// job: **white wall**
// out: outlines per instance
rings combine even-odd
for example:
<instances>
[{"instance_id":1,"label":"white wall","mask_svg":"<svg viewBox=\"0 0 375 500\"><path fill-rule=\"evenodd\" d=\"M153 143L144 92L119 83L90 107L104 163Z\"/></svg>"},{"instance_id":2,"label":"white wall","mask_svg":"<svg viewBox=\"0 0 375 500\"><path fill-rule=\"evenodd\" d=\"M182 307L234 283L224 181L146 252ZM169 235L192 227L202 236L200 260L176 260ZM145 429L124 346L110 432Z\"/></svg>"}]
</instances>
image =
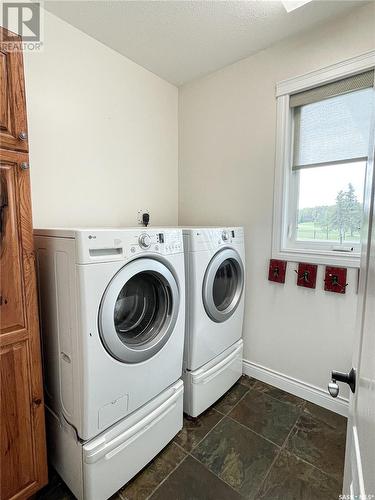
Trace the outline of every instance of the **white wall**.
<instances>
[{"instance_id":1,"label":"white wall","mask_svg":"<svg viewBox=\"0 0 375 500\"><path fill-rule=\"evenodd\" d=\"M44 52L25 54L25 70L29 126L32 191L34 226L114 225L136 225L137 209L150 209L152 223L161 225L176 224L178 209L178 127L177 123L178 103L178 92L177 88L52 15L45 12Z\"/></svg>"},{"instance_id":2,"label":"white wall","mask_svg":"<svg viewBox=\"0 0 375 500\"><path fill-rule=\"evenodd\" d=\"M246 230L247 272L246 307L244 331L245 345L245 358L251 362L325 390L331 368L345 371L350 370L356 303L357 270L349 270L347 292L345 296L327 293L322 290L323 268L319 269L317 289L313 291L295 286L295 264L288 263L287 282L284 286L267 282L267 267L271 252L271 244L276 118L275 83L327 65L375 48L375 4L360 7L350 15L283 42L180 89L180 137L179 224L216 225L244 225Z\"/></svg>"}]
</instances>

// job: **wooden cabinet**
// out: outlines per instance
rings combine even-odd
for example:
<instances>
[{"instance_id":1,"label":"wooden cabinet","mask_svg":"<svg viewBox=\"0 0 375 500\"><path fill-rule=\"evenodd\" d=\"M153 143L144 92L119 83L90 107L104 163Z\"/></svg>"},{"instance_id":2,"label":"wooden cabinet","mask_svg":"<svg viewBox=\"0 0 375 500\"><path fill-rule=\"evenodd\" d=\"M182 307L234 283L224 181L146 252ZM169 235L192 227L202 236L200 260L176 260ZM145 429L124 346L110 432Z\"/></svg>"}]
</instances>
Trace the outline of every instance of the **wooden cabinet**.
<instances>
[{"instance_id":1,"label":"wooden cabinet","mask_svg":"<svg viewBox=\"0 0 375 500\"><path fill-rule=\"evenodd\" d=\"M1 63L1 93L5 92L7 104L1 98L0 175L0 393L1 426L0 431L0 500L28 498L47 483L47 471L41 360L34 253L33 243L28 152L21 152L16 134L19 124L26 126L25 98L23 78L22 53L8 53ZM11 145L17 146L12 151Z\"/></svg>"},{"instance_id":2,"label":"wooden cabinet","mask_svg":"<svg viewBox=\"0 0 375 500\"><path fill-rule=\"evenodd\" d=\"M9 52L0 45L0 144L0 148L25 152L28 151L27 128L27 122L25 106L25 97L22 51L13 51ZM0 27L0 42L7 31Z\"/></svg>"}]
</instances>

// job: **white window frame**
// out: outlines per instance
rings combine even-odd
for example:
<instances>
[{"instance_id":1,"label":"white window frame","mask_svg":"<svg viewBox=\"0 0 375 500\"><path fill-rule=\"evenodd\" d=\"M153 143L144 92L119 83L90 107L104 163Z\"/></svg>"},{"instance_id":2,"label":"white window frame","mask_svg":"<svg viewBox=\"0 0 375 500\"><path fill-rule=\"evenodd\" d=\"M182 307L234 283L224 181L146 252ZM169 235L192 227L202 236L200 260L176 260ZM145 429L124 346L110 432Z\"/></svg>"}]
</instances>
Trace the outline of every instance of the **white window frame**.
<instances>
[{"instance_id":1,"label":"white window frame","mask_svg":"<svg viewBox=\"0 0 375 500\"><path fill-rule=\"evenodd\" d=\"M291 170L293 145L293 112L289 105L290 95L364 72L375 68L375 49L361 55L304 75L277 83L276 88L277 109L274 199L272 246L272 258L293 261L306 261L311 263L360 268L360 253L348 252L340 252L320 247L316 241L313 248L297 248L292 246L288 238L288 221L289 205L294 201L290 199L292 176Z\"/></svg>"}]
</instances>

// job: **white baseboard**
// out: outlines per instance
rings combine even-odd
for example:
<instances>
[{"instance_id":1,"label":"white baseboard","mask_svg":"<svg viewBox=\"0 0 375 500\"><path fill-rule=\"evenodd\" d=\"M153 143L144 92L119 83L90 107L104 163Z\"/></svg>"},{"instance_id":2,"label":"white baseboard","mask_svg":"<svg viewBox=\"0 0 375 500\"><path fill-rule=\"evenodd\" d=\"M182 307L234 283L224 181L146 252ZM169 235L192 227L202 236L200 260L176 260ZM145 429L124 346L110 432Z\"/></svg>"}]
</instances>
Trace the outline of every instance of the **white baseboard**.
<instances>
[{"instance_id":1,"label":"white baseboard","mask_svg":"<svg viewBox=\"0 0 375 500\"><path fill-rule=\"evenodd\" d=\"M249 376L271 385L323 407L335 412L346 417L348 416L348 399L341 397L333 398L325 391L320 388L278 372L247 360L243 360L243 373Z\"/></svg>"}]
</instances>

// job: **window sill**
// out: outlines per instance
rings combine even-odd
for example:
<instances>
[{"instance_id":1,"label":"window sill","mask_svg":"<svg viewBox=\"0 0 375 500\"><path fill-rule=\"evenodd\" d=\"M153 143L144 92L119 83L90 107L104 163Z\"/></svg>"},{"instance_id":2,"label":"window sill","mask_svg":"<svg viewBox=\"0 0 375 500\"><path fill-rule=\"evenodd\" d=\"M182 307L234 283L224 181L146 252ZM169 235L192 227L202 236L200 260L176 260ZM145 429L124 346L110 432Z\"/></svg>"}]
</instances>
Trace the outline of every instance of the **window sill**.
<instances>
[{"instance_id":1,"label":"window sill","mask_svg":"<svg viewBox=\"0 0 375 500\"><path fill-rule=\"evenodd\" d=\"M286 248L280 250L273 249L272 254L272 258L294 262L304 262L321 265L329 265L341 267L356 268L360 268L360 254L356 253L342 253L330 251L298 249L294 248Z\"/></svg>"}]
</instances>

